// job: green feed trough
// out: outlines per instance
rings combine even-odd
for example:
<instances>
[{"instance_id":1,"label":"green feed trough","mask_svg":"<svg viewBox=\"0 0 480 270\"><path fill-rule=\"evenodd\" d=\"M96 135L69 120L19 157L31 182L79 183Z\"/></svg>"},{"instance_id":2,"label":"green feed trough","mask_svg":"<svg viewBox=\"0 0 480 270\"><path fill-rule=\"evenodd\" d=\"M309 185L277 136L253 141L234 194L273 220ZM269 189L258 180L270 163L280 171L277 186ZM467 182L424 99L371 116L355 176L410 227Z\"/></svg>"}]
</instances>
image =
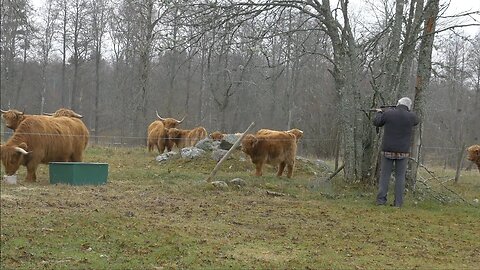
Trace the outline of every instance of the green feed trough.
<instances>
[{"instance_id":1,"label":"green feed trough","mask_svg":"<svg viewBox=\"0 0 480 270\"><path fill-rule=\"evenodd\" d=\"M50 162L49 166L50 184L88 185L102 185L107 183L108 171L108 163L96 163L74 162Z\"/></svg>"}]
</instances>

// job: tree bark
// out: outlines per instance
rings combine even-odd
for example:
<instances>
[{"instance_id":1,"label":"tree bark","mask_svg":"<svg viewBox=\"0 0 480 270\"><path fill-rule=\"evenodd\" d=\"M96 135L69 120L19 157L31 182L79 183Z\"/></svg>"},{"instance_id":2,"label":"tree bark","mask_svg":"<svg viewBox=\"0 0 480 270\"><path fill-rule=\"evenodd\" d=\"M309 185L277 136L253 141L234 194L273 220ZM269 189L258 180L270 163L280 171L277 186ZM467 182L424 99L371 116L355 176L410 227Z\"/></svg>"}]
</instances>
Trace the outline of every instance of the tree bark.
<instances>
[{"instance_id":1,"label":"tree bark","mask_svg":"<svg viewBox=\"0 0 480 270\"><path fill-rule=\"evenodd\" d=\"M425 117L426 90L428 86L431 73L433 44L435 35L436 21L439 10L439 0L428 0L426 5L425 14L425 19L423 35L420 45L417 73L415 88L414 110L419 118L420 122L419 126L414 134L414 137L412 151L412 157L418 162L416 162L410 166L411 170L407 179L407 184L409 184L415 188L415 186L419 164L422 156L422 136Z\"/></svg>"}]
</instances>

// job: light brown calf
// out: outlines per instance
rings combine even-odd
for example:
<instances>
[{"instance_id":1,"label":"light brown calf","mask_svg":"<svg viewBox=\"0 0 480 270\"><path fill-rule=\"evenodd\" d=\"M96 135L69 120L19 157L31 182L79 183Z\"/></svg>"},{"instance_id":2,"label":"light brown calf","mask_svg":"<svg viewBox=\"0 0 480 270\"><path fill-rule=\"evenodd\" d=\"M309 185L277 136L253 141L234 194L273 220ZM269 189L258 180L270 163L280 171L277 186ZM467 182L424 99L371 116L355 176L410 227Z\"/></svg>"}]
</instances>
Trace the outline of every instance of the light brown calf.
<instances>
[{"instance_id":1,"label":"light brown calf","mask_svg":"<svg viewBox=\"0 0 480 270\"><path fill-rule=\"evenodd\" d=\"M476 164L479 171L480 173L480 145L473 145L467 148L468 157L466 158Z\"/></svg>"},{"instance_id":2,"label":"light brown calf","mask_svg":"<svg viewBox=\"0 0 480 270\"><path fill-rule=\"evenodd\" d=\"M256 171L255 175L261 176L262 174L264 164L278 165L277 177L281 177L286 166L287 170L287 177L291 178L293 175L296 153L297 149L296 136L290 132L280 131L269 132L263 131L255 135L251 134L247 134L242 141L242 151L246 153L250 157L252 162L256 167Z\"/></svg>"},{"instance_id":3,"label":"light brown calf","mask_svg":"<svg viewBox=\"0 0 480 270\"><path fill-rule=\"evenodd\" d=\"M186 147L196 146L197 142L207 137L208 134L205 128L201 127L197 127L191 130L185 130L174 128L168 130L169 143L171 146L176 145L180 149Z\"/></svg>"}]
</instances>

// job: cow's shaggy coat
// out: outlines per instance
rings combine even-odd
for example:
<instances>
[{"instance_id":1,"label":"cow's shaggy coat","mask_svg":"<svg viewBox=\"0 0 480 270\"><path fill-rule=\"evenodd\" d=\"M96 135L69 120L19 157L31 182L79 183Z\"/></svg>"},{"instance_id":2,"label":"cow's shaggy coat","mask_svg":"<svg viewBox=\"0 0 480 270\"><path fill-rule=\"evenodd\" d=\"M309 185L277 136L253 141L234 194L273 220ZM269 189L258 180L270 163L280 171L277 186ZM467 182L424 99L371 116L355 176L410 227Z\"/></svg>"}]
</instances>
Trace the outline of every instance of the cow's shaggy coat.
<instances>
[{"instance_id":1,"label":"cow's shaggy coat","mask_svg":"<svg viewBox=\"0 0 480 270\"><path fill-rule=\"evenodd\" d=\"M147 148L150 153L156 147L161 155L167 147L167 151L171 151L171 146L168 142L168 128L176 128L183 120L177 120L173 118L162 118L157 115L160 120L156 120L149 125L147 129Z\"/></svg>"},{"instance_id":2,"label":"cow's shaggy coat","mask_svg":"<svg viewBox=\"0 0 480 270\"><path fill-rule=\"evenodd\" d=\"M11 128L9 129L15 130L21 122L30 116L31 115L23 114L25 113L14 109L9 109L11 110L5 111L2 110L2 117L4 120L6 127Z\"/></svg>"},{"instance_id":3,"label":"cow's shaggy coat","mask_svg":"<svg viewBox=\"0 0 480 270\"><path fill-rule=\"evenodd\" d=\"M169 143L171 146L176 145L180 149L186 147L196 146L197 142L207 137L208 133L204 127L197 127L190 130L186 130L174 128L169 129L168 131Z\"/></svg>"},{"instance_id":4,"label":"cow's shaggy coat","mask_svg":"<svg viewBox=\"0 0 480 270\"><path fill-rule=\"evenodd\" d=\"M476 164L479 171L480 173L480 145L473 145L467 148L468 157L466 158Z\"/></svg>"},{"instance_id":5,"label":"cow's shaggy coat","mask_svg":"<svg viewBox=\"0 0 480 270\"><path fill-rule=\"evenodd\" d=\"M242 151L250 157L252 162L256 167L255 175L261 176L262 174L264 164L278 165L277 176L281 177L286 166L287 170L287 177L291 178L293 174L295 162L295 158L297 149L297 138L293 133L284 131L268 131L270 132L265 131L255 134L247 134L242 141Z\"/></svg>"},{"instance_id":6,"label":"cow's shaggy coat","mask_svg":"<svg viewBox=\"0 0 480 270\"><path fill-rule=\"evenodd\" d=\"M27 167L27 172L26 181L36 181L36 170L39 164L47 164L50 162L81 162L83 158L83 153L88 143L89 135L88 129L80 119L68 117L54 117L48 116L32 115L21 122L10 139L3 145L1 145L1 158L7 175L11 175L15 174L21 164Z\"/></svg>"}]
</instances>

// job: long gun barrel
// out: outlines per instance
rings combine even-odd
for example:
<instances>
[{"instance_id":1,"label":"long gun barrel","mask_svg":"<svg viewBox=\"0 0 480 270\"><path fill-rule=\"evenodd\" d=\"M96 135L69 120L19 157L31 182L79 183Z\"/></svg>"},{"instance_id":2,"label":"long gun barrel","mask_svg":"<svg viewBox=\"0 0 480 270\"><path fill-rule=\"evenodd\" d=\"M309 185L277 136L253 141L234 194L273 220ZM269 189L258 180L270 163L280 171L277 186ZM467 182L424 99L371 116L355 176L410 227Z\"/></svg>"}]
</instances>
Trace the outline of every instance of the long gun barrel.
<instances>
[{"instance_id":1,"label":"long gun barrel","mask_svg":"<svg viewBox=\"0 0 480 270\"><path fill-rule=\"evenodd\" d=\"M364 110L362 111L369 112L376 112L378 109L385 110L389 108L393 108L397 106L395 105L382 105L378 108L374 108L366 110Z\"/></svg>"}]
</instances>

